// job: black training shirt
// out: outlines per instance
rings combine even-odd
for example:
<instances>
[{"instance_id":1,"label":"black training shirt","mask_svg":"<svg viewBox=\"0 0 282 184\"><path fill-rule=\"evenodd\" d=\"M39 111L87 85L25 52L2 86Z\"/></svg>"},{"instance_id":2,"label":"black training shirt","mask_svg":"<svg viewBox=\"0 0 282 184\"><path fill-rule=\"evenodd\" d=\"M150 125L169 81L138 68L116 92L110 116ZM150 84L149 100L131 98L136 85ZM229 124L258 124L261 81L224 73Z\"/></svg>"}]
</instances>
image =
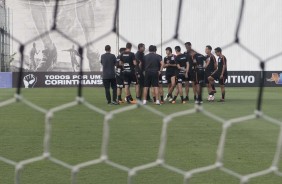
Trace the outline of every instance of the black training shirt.
<instances>
[{"instance_id":1,"label":"black training shirt","mask_svg":"<svg viewBox=\"0 0 282 184\"><path fill-rule=\"evenodd\" d=\"M222 55L222 56L218 58L218 71L221 73L223 69L223 65L225 65L226 67L224 72L226 75L227 71L227 60L226 57Z\"/></svg>"},{"instance_id":2,"label":"black training shirt","mask_svg":"<svg viewBox=\"0 0 282 184\"><path fill-rule=\"evenodd\" d=\"M108 53L106 53L101 56L101 63L103 67L103 79L111 79L115 78L115 72L116 58L114 54Z\"/></svg>"},{"instance_id":3,"label":"black training shirt","mask_svg":"<svg viewBox=\"0 0 282 184\"><path fill-rule=\"evenodd\" d=\"M135 56L134 53L127 51L125 51L125 52L121 54L120 59L123 63L124 71L134 71L134 66L135 68L133 61L135 60Z\"/></svg>"},{"instance_id":4,"label":"black training shirt","mask_svg":"<svg viewBox=\"0 0 282 184\"><path fill-rule=\"evenodd\" d=\"M185 51L184 54L186 54L188 62L189 62L189 71L192 71L193 70L193 66L192 61L191 51L189 52Z\"/></svg>"},{"instance_id":5,"label":"black training shirt","mask_svg":"<svg viewBox=\"0 0 282 184\"><path fill-rule=\"evenodd\" d=\"M140 71L144 71L144 66L145 68L144 63L144 53L139 51L137 51L135 55L136 60L137 64L137 67ZM139 65L141 62L141 68L140 70Z\"/></svg>"},{"instance_id":6,"label":"black training shirt","mask_svg":"<svg viewBox=\"0 0 282 184\"><path fill-rule=\"evenodd\" d=\"M181 68L186 68L187 64L188 61L187 56L186 54L180 54L176 56L175 61L176 59L176 64L179 64ZM178 69L179 74L183 74L186 72Z\"/></svg>"},{"instance_id":7,"label":"black training shirt","mask_svg":"<svg viewBox=\"0 0 282 184\"><path fill-rule=\"evenodd\" d=\"M122 72L123 72L123 68L119 63L120 59L120 55L118 55L117 58L117 63L116 70L116 74L117 76L121 76Z\"/></svg>"},{"instance_id":8,"label":"black training shirt","mask_svg":"<svg viewBox=\"0 0 282 184\"><path fill-rule=\"evenodd\" d=\"M172 56L168 56L164 57L164 64L176 64L175 57L174 55L170 55ZM175 74L177 70L177 66L168 66L166 69L166 73L173 74Z\"/></svg>"},{"instance_id":9,"label":"black training shirt","mask_svg":"<svg viewBox=\"0 0 282 184\"><path fill-rule=\"evenodd\" d=\"M204 66L206 59L206 57L198 53L197 53L193 56L192 57L194 69L199 70L204 70Z\"/></svg>"},{"instance_id":10,"label":"black training shirt","mask_svg":"<svg viewBox=\"0 0 282 184\"><path fill-rule=\"evenodd\" d=\"M148 54L144 57L145 69L146 72L156 72L160 71L160 63L162 59L161 56L158 55L154 53L150 53Z\"/></svg>"},{"instance_id":11,"label":"black training shirt","mask_svg":"<svg viewBox=\"0 0 282 184\"><path fill-rule=\"evenodd\" d=\"M216 62L216 59L214 55L212 53L209 57L207 54L206 58L209 59L210 63L209 61L209 65L206 66L206 71L208 72L212 72L216 70L216 68L214 66Z\"/></svg>"}]
</instances>

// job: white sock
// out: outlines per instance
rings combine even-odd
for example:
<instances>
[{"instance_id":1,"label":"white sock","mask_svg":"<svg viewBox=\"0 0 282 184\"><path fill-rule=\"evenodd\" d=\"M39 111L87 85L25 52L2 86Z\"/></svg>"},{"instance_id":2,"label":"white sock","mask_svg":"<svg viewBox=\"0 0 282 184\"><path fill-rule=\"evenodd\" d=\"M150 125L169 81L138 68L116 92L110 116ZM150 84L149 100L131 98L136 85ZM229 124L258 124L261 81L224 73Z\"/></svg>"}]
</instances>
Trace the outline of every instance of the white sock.
<instances>
[{"instance_id":1,"label":"white sock","mask_svg":"<svg viewBox=\"0 0 282 184\"><path fill-rule=\"evenodd\" d=\"M160 101L158 100L156 100L156 104L160 104Z\"/></svg>"},{"instance_id":2,"label":"white sock","mask_svg":"<svg viewBox=\"0 0 282 184\"><path fill-rule=\"evenodd\" d=\"M143 100L143 104L145 105L147 101L145 100Z\"/></svg>"}]
</instances>

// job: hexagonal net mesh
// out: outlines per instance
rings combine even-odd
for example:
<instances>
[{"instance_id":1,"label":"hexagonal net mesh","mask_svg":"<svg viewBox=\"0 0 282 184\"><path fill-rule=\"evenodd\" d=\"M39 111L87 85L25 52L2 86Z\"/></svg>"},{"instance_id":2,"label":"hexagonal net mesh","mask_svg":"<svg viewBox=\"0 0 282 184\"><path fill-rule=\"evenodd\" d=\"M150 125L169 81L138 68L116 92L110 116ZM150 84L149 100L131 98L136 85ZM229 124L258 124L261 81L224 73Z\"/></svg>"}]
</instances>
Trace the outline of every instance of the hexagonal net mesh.
<instances>
[{"instance_id":1,"label":"hexagonal net mesh","mask_svg":"<svg viewBox=\"0 0 282 184\"><path fill-rule=\"evenodd\" d=\"M240 32L245 10L245 0L240 0L238 4L238 12L236 16L237 21L234 25L235 30L233 40L229 43L222 46L223 50L236 45L258 61L260 62L261 76L257 106L255 112L250 115L227 120L206 110L203 106L197 105L192 109L173 113L168 115L149 106L138 104L124 107L108 112L101 109L90 103L83 98L83 87L80 82L78 86L78 91L76 99L72 102L49 109L42 108L26 99L21 93L21 80L19 81L15 96L8 100L0 102L0 108L16 103L20 101L27 106L45 115L44 151L41 156L28 159L17 162L4 157L0 156L0 161L15 167L15 184L21 184L21 179L20 174L26 165L46 159L56 164L71 170L71 183L75 184L77 176L81 169L97 164L104 163L110 166L128 173L128 179L127 183L133 183L133 178L138 172L159 166L171 172L179 174L183 176L183 183L188 183L193 176L197 174L219 169L223 172L240 180L240 183L248 183L250 179L272 173L282 177L282 173L279 169L279 163L281 162L282 142L282 122L266 115L262 111L262 103L265 75L265 69L267 62L281 56L281 52L275 54L265 59L263 59L249 48L241 43ZM101 154L100 158L80 163L76 165L72 165L53 157L49 147L52 133L51 121L55 113L78 105L82 105L95 112L104 116L103 127ZM117 114L129 111L138 108L142 108L162 118L162 128L160 138L158 155L155 161L153 162L131 168L112 161L108 155L110 132L110 127L109 120L114 119ZM214 164L186 171L166 163L165 154L167 148L168 130L168 126L172 120L178 117L194 114L199 113L203 116L210 118L222 125L221 134L216 153L216 159ZM225 167L223 158L227 134L229 129L235 124L246 121L252 120L258 118L262 119L280 128L276 146L276 150L271 165L263 170L257 172L244 175L238 173L229 168ZM84 50L91 45L95 45L97 42L111 34L118 36L119 42L134 41L131 35L125 36L121 34L125 28L122 26L127 22L119 23L120 11L134 11L136 7L123 7L125 2L117 0L110 3L115 3L115 9L112 21L113 25L107 33L87 42L82 44L73 39L60 30L60 25L57 24L58 14L60 7L60 0L56 0L53 5L48 5L54 8L52 26L48 31L24 43L17 39L7 33L9 37L20 44L19 51L21 55L21 62L19 78L20 80L23 74L23 63L25 46L40 38L52 32L56 32L78 46L78 52L80 56L80 65L82 66L84 61L83 54ZM161 6L169 6L173 5L173 10L170 12L161 13L160 16L168 14L177 20L168 25L173 28L173 35L165 41L161 35L160 39L160 43L156 46L161 47L173 43L180 43L184 44L180 33L181 21L186 21L187 18L184 10L191 2L187 2L183 0L173 1L169 1L155 0ZM141 28L145 30L146 26L141 20L143 15L146 11L144 10L140 16L134 19L135 26L142 22ZM210 7L196 7L199 12L208 11L212 12L214 10L209 10ZM73 2L79 6L86 1L78 0ZM213 9L222 9L220 1ZM146 2L140 1L138 5L143 4L144 7L151 8L146 6ZM36 4L41 1L30 0L30 3ZM80 74L83 75L83 67L81 67ZM197 29L196 24L190 29ZM153 27L150 33L153 34L155 27ZM132 0L125 3L133 2ZM167 21L161 21L162 23ZM205 27L200 29L206 29Z\"/></svg>"}]
</instances>

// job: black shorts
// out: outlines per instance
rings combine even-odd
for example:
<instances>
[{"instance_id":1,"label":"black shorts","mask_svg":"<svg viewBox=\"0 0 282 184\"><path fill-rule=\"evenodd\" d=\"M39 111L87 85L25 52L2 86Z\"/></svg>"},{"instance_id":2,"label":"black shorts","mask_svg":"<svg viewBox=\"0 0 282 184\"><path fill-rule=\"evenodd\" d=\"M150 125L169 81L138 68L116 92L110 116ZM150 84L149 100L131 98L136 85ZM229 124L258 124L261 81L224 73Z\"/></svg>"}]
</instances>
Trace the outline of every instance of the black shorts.
<instances>
[{"instance_id":1,"label":"black shorts","mask_svg":"<svg viewBox=\"0 0 282 184\"><path fill-rule=\"evenodd\" d=\"M193 81L193 75L190 71L188 74L188 75L187 79L185 76L185 81L188 82L189 81Z\"/></svg>"},{"instance_id":2,"label":"black shorts","mask_svg":"<svg viewBox=\"0 0 282 184\"><path fill-rule=\"evenodd\" d=\"M124 71L124 85L137 84L137 79L134 71Z\"/></svg>"},{"instance_id":3,"label":"black shorts","mask_svg":"<svg viewBox=\"0 0 282 184\"><path fill-rule=\"evenodd\" d=\"M117 89L116 79L114 78L110 79L103 79L103 84L106 89L111 87L113 89Z\"/></svg>"},{"instance_id":4,"label":"black shorts","mask_svg":"<svg viewBox=\"0 0 282 184\"><path fill-rule=\"evenodd\" d=\"M183 84L185 81L185 74L178 74L176 78L178 78L176 80L177 84Z\"/></svg>"},{"instance_id":5,"label":"black shorts","mask_svg":"<svg viewBox=\"0 0 282 184\"><path fill-rule=\"evenodd\" d=\"M171 78L176 76L176 74L174 73L166 73L166 79L168 84L171 84Z\"/></svg>"},{"instance_id":6,"label":"black shorts","mask_svg":"<svg viewBox=\"0 0 282 184\"><path fill-rule=\"evenodd\" d=\"M205 74L204 70L197 70L199 71L195 71L194 75L193 79L194 77L194 83L197 84L204 84L205 82Z\"/></svg>"},{"instance_id":7,"label":"black shorts","mask_svg":"<svg viewBox=\"0 0 282 184\"><path fill-rule=\"evenodd\" d=\"M145 87L159 87L159 74L160 73L156 72L147 71L146 73L145 71L144 86Z\"/></svg>"},{"instance_id":8,"label":"black shorts","mask_svg":"<svg viewBox=\"0 0 282 184\"><path fill-rule=\"evenodd\" d=\"M195 71L193 70L191 71L189 71L188 76L189 77L185 80L193 82L194 80Z\"/></svg>"},{"instance_id":9,"label":"black shorts","mask_svg":"<svg viewBox=\"0 0 282 184\"><path fill-rule=\"evenodd\" d=\"M223 79L220 79L221 73L221 71L217 71L217 72L212 75L211 76L215 79L213 80L219 81L220 86L221 85L225 85L226 81L228 76L227 73L224 74Z\"/></svg>"},{"instance_id":10,"label":"black shorts","mask_svg":"<svg viewBox=\"0 0 282 184\"><path fill-rule=\"evenodd\" d=\"M141 85L139 86L144 86L144 76L143 72L141 72L136 75L137 77L137 83Z\"/></svg>"},{"instance_id":11,"label":"black shorts","mask_svg":"<svg viewBox=\"0 0 282 184\"><path fill-rule=\"evenodd\" d=\"M124 81L123 76L116 76L117 87L120 88L124 88Z\"/></svg>"},{"instance_id":12,"label":"black shorts","mask_svg":"<svg viewBox=\"0 0 282 184\"><path fill-rule=\"evenodd\" d=\"M209 82L208 77L212 75L211 74L214 72L212 71L205 71L205 83L208 84L209 84Z\"/></svg>"},{"instance_id":13,"label":"black shorts","mask_svg":"<svg viewBox=\"0 0 282 184\"><path fill-rule=\"evenodd\" d=\"M159 76L159 83L160 85L163 84L162 75L161 73Z\"/></svg>"}]
</instances>

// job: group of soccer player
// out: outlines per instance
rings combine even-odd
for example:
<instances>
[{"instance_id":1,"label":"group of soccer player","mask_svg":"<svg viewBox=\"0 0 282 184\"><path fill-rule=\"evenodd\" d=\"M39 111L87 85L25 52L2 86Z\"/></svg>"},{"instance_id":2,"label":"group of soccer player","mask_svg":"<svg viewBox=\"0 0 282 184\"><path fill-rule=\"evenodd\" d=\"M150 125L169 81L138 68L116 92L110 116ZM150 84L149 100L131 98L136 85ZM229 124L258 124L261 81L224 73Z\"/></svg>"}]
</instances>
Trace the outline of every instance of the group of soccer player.
<instances>
[{"instance_id":1,"label":"group of soccer player","mask_svg":"<svg viewBox=\"0 0 282 184\"><path fill-rule=\"evenodd\" d=\"M135 85L136 99L141 101L142 99L143 104L147 104L147 101L154 101L155 104L159 105L168 101L174 105L179 95L182 103L185 104L189 99L189 88L191 83L193 88L194 100L197 104L203 103L202 92L202 87L207 86L209 96L207 100L211 102L215 100L214 94L216 93L215 86L215 81L219 82L221 89L221 97L220 102L225 102L225 82L227 78L227 61L220 47L215 48L215 53L218 59L212 54L212 47L208 44L205 49L205 56L192 49L192 44L186 41L185 45L186 51L182 54L180 45L174 48L175 54L170 46L166 48L166 55L163 60L161 56L157 54L157 47L151 44L148 49L149 53L145 55L145 45L142 43L138 44L138 50L135 54L131 51L132 47L132 43L127 43L125 48L120 48L120 54L117 58L116 67L116 73L117 99L113 104L125 103L121 97L123 88L125 88L125 102L134 104L136 103L131 94L130 87L131 83ZM164 96L163 83L162 76L164 73L167 82L168 94ZM165 72L162 72L165 67ZM150 98L152 94L153 99Z\"/></svg>"}]
</instances>

